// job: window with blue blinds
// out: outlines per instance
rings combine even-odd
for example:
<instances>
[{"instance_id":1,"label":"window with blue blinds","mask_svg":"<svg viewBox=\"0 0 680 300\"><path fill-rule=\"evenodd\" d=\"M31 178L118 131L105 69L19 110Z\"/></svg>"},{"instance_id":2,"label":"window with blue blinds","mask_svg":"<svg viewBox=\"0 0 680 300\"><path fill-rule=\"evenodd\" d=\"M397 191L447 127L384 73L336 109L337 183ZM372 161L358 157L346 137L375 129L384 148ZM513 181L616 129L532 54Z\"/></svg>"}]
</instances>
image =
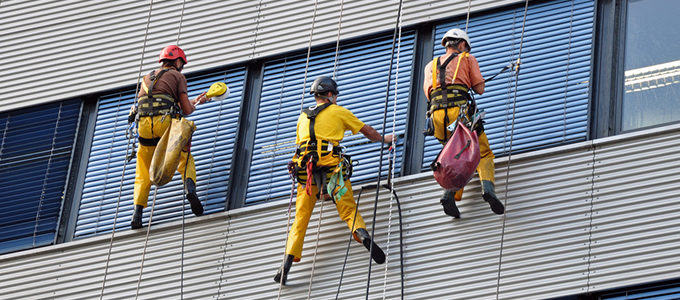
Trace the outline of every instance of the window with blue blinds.
<instances>
[{"instance_id":1,"label":"window with blue blinds","mask_svg":"<svg viewBox=\"0 0 680 300\"><path fill-rule=\"evenodd\" d=\"M335 46L311 52L306 83L303 89L306 60L306 53L287 57L265 63L262 91L247 193L246 204L284 197L290 194L290 180L287 173L286 164L293 156L295 150L296 124L302 108L312 106L315 101L309 90L313 81L319 76L333 76L335 55ZM350 110L362 121L382 133L392 39L391 35L348 44L340 44L337 80L340 92L336 103ZM402 36L398 71L396 54L393 62L387 109L386 134L392 133L392 125L394 118L395 88L398 74L396 133L403 135L405 128L415 33L406 31ZM356 163L351 181L355 183L377 179L380 156L380 143L372 143L361 134L348 136L349 131L341 144L347 147L347 153ZM403 143L403 139L398 142L396 151L395 174L400 172ZM388 168L388 155L385 149L382 167L382 175L386 177ZM304 105L300 106L304 95Z\"/></svg>"},{"instance_id":2,"label":"window with blue blinds","mask_svg":"<svg viewBox=\"0 0 680 300\"><path fill-rule=\"evenodd\" d=\"M645 288L627 289L624 291L602 294L600 299L605 300L673 300L680 299L680 284L676 283L670 284L660 284L650 287Z\"/></svg>"},{"instance_id":3,"label":"window with blue blinds","mask_svg":"<svg viewBox=\"0 0 680 300\"><path fill-rule=\"evenodd\" d=\"M514 91L515 81L507 72L486 83L486 91L482 96L476 95L478 106L486 111L485 130L495 156L507 155L512 140L512 152L518 152L586 140L587 130L593 25L594 0L563 0L529 4L522 48L522 63L519 76L514 123L514 134L511 135ZM468 32L472 46L471 54L477 58L483 75L487 78L495 74L512 61L516 61L519 50L524 12L524 6L513 9L470 18ZM452 28L465 28L465 18L455 22L437 25L435 35L435 56L442 56L446 50L439 44L445 32ZM427 137L424 150L423 169L427 168L442 147L434 137Z\"/></svg>"},{"instance_id":4,"label":"window with blue blinds","mask_svg":"<svg viewBox=\"0 0 680 300\"><path fill-rule=\"evenodd\" d=\"M129 110L134 101L134 89L101 97L98 110L92 145L85 178L75 233L75 238L112 231L122 178L119 214L116 229L129 229L133 206L133 191L136 159L134 159L123 168L127 151L128 140L125 135ZM194 121L197 127L192 139L191 152L195 159L197 175L197 193L205 209L205 214L223 211L225 206L227 187L242 98L243 85L245 78L245 68L216 72L199 76L187 77L189 98L192 99L208 89L213 82L224 81L231 91L227 99L198 105L196 111L187 118ZM172 181L158 189L153 219L153 223L179 219L182 215L183 187L180 174L176 172ZM143 224L147 225L155 187L152 186L149 198L149 207L144 211ZM188 203L184 208L186 217L193 216Z\"/></svg>"},{"instance_id":5,"label":"window with blue blinds","mask_svg":"<svg viewBox=\"0 0 680 300\"><path fill-rule=\"evenodd\" d=\"M3 185L4 193L0 200L0 254L54 243L62 206L81 109L81 100L70 100L6 113L0 113L0 181Z\"/></svg>"}]
</instances>

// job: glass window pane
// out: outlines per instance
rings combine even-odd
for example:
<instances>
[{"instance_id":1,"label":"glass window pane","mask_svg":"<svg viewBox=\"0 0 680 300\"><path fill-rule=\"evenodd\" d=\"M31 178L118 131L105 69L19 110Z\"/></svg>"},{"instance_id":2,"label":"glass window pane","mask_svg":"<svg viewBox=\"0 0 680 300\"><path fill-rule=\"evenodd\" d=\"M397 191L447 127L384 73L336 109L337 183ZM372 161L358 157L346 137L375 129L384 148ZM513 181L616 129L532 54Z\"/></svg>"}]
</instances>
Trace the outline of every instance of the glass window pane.
<instances>
[{"instance_id":1,"label":"glass window pane","mask_svg":"<svg viewBox=\"0 0 680 300\"><path fill-rule=\"evenodd\" d=\"M680 52L676 46L680 38L680 33L677 29L680 25L680 3L676 0L629 0L627 8L625 54L624 66L625 70L625 88L622 105L622 115L621 130L623 131L667 123L680 120Z\"/></svg>"}]
</instances>

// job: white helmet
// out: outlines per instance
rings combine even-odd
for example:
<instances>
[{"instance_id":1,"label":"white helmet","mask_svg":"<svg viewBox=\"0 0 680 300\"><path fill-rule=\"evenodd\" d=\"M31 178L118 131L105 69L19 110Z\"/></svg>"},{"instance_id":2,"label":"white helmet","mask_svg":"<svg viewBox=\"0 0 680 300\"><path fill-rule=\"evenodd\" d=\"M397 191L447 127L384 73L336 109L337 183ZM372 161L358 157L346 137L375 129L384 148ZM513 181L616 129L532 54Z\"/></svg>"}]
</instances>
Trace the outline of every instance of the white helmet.
<instances>
[{"instance_id":1,"label":"white helmet","mask_svg":"<svg viewBox=\"0 0 680 300\"><path fill-rule=\"evenodd\" d=\"M471 48L471 45L470 40L468 36L463 30L456 28L455 28L446 32L443 37L441 43L442 46L446 47L446 39L448 38L457 39L461 39L465 40L468 46L468 52Z\"/></svg>"}]
</instances>

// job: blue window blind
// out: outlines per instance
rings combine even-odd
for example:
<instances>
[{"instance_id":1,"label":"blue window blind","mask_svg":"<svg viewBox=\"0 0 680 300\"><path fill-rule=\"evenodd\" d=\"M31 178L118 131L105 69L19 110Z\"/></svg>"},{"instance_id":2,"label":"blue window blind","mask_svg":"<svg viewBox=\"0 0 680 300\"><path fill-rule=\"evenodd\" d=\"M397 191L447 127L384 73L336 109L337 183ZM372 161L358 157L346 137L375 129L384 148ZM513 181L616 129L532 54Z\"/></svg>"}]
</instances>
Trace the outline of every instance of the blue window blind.
<instances>
[{"instance_id":1,"label":"blue window blind","mask_svg":"<svg viewBox=\"0 0 680 300\"><path fill-rule=\"evenodd\" d=\"M81 107L81 100L70 100L12 112L0 114L0 179L5 191L0 199L0 253L4 253L39 246L52 244L55 239L71 160L73 145L77 130Z\"/></svg>"},{"instance_id":2,"label":"blue window blind","mask_svg":"<svg viewBox=\"0 0 680 300\"><path fill-rule=\"evenodd\" d=\"M611 293L603 294L599 299L606 300L673 300L680 299L680 285L676 283L674 284L668 284L658 285L653 287L633 289Z\"/></svg>"},{"instance_id":3,"label":"blue window blind","mask_svg":"<svg viewBox=\"0 0 680 300\"><path fill-rule=\"evenodd\" d=\"M253 153L248 186L246 204L283 197L290 195L290 180L287 173L286 164L293 156L295 150L296 124L302 108L304 74L306 61L306 53L265 63L261 100L259 109ZM390 56L392 44L392 35L349 44L342 44L339 52L337 80L340 92L337 103L353 112L360 120L382 133ZM349 131L341 144L347 147L347 153L356 163L352 179L353 183L377 179L380 156L380 143L372 143L361 134L348 136ZM414 32L404 32L402 36L401 48L399 54L396 130L397 134L403 134L405 128L413 51ZM333 76L335 53L335 47L312 51L304 93L304 107L309 107L315 103L313 96L308 94L312 83L318 76ZM387 109L386 134L392 133L395 97L394 92L397 74L397 56L395 55L391 76L391 84ZM395 174L400 173L403 139L397 145L396 151ZM388 155L385 149L382 171L383 176L387 176L388 164Z\"/></svg>"},{"instance_id":4,"label":"blue window blind","mask_svg":"<svg viewBox=\"0 0 680 300\"><path fill-rule=\"evenodd\" d=\"M130 106L134 103L134 90L103 96L100 101L90 155L80 205L75 237L88 236L112 230L122 175L124 175L118 219L115 229L125 229L130 227L133 205L133 191L136 159L129 162L123 170L128 142L125 133ZM217 72L199 76L187 77L190 100L207 90L213 82L224 81L230 89L230 96L222 101L210 102L197 106L197 110L187 118L195 122L198 130L193 134L191 152L195 159L197 175L197 193L205 209L205 214L224 211L227 187L240 109L245 71L244 67L232 70ZM153 223L181 219L182 211L183 187L180 174L176 172L172 181L158 189L153 219ZM155 187L151 186L149 200L149 208L144 210L143 224L147 225ZM185 216L193 216L189 205L185 205Z\"/></svg>"},{"instance_id":5,"label":"blue window blind","mask_svg":"<svg viewBox=\"0 0 680 300\"><path fill-rule=\"evenodd\" d=\"M507 72L486 83L486 92L481 96L475 95L479 107L487 112L484 128L495 156L508 155L512 138L512 151L517 152L586 140L587 129L594 4L593 0L561 0L529 5L522 49L522 63L519 76L514 123L514 133L511 137L514 89L515 81ZM478 59L482 74L487 78L499 71L511 61L516 61L519 49L524 11L524 6L513 9L470 18L468 30L472 46L472 54ZM439 44L445 32L452 28L465 28L465 18L455 22L437 25L435 35L435 56L442 56L446 50ZM427 168L442 147L434 137L426 137L423 168Z\"/></svg>"}]
</instances>

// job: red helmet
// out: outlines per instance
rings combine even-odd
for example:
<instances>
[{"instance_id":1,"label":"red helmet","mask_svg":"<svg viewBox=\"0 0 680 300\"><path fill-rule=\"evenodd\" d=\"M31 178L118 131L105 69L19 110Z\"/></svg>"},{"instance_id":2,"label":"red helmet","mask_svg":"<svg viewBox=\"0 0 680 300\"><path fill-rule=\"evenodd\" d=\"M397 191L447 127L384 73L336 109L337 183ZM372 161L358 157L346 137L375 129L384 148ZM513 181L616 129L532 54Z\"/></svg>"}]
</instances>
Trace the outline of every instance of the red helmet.
<instances>
[{"instance_id":1,"label":"red helmet","mask_svg":"<svg viewBox=\"0 0 680 300\"><path fill-rule=\"evenodd\" d=\"M171 45L166 47L161 51L161 52L159 56L159 62L160 64L163 59L175 60L173 59L181 58L184 62L184 64L187 64L187 60L184 52L182 49L175 45Z\"/></svg>"}]
</instances>

